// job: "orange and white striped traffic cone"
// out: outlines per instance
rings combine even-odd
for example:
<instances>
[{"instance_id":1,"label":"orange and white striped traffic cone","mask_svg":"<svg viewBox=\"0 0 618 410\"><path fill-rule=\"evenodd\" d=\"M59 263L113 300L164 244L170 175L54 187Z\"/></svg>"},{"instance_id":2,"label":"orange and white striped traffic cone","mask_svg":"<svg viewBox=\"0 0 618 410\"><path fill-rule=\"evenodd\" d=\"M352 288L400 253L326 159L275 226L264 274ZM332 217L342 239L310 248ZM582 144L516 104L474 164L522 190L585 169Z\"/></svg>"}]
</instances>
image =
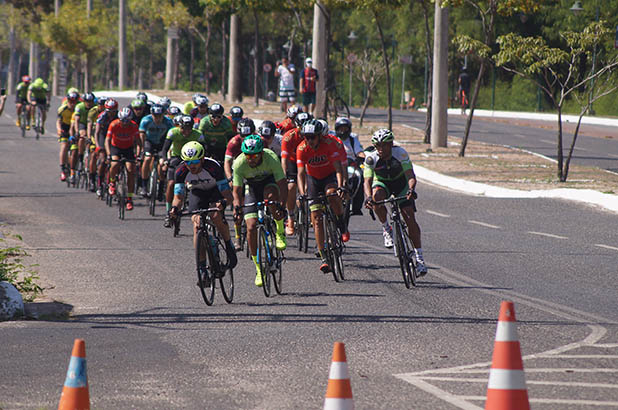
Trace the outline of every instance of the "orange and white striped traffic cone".
<instances>
[{"instance_id":1,"label":"orange and white striped traffic cone","mask_svg":"<svg viewBox=\"0 0 618 410\"><path fill-rule=\"evenodd\" d=\"M347 363L344 344L337 341L334 345L327 389L324 405L324 410L353 410L354 406L348 368Z\"/></svg>"},{"instance_id":2,"label":"orange and white striped traffic cone","mask_svg":"<svg viewBox=\"0 0 618 410\"><path fill-rule=\"evenodd\" d=\"M485 406L486 410L530 410L520 347L517 332L514 305L512 301L502 301L497 327L491 368L490 372Z\"/></svg>"},{"instance_id":3,"label":"orange and white striped traffic cone","mask_svg":"<svg viewBox=\"0 0 618 410\"><path fill-rule=\"evenodd\" d=\"M88 387L85 348L85 343L83 339L75 339L71 357L59 405L58 410L90 410L89 397L89 391Z\"/></svg>"}]
</instances>

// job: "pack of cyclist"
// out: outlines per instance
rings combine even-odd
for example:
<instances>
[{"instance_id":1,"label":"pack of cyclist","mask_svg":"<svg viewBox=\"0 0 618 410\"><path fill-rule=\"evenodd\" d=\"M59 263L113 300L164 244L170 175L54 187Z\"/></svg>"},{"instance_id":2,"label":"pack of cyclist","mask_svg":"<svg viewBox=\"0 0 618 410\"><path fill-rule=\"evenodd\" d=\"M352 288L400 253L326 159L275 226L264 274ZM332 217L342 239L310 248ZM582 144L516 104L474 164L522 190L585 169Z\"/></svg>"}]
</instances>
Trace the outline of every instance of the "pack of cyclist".
<instances>
[{"instance_id":1,"label":"pack of cyclist","mask_svg":"<svg viewBox=\"0 0 618 410\"><path fill-rule=\"evenodd\" d=\"M371 138L372 147L364 150L348 118L338 118L332 132L326 121L314 118L297 106L290 106L282 122L262 121L257 128L252 119L245 117L241 107L233 106L226 117L222 104L210 104L206 96L197 94L180 109L165 96L155 103L144 93L139 92L129 106L121 108L116 100L87 92L80 96L77 90L70 89L57 112L56 129L60 146L60 181L75 177L76 166L89 149L90 161L87 165L91 190L99 196L116 196L116 179L121 166L126 167L127 185L126 211L132 211L135 187L139 196L146 197L153 191L148 189L149 176L155 166L162 182L156 195L166 206L164 226L170 227L184 208L189 212L214 206L220 209L209 216L225 242L228 263L232 269L237 263L236 251L241 250L243 223L246 227L247 246L256 269L255 286L262 286L262 276L257 254L257 237L258 203L266 202L276 225L276 248L283 251L287 246L286 236L294 236L296 228L295 214L301 201L308 201L320 264L319 269L325 273L335 269L325 252L324 205L329 206L340 240L345 243L351 240L343 205L351 201L351 215L361 215L363 206L376 214L382 226L384 247L393 248L393 230L389 223L385 206L379 203L392 195L405 198L399 204L413 247L419 275L427 274L421 246L421 231L415 219L416 180L409 156L403 147L394 144L394 134L386 129L377 130ZM24 77L17 100L18 110L37 105L47 106L47 99L36 88L42 86L37 80L30 86ZM230 204L235 227L233 241L224 211ZM191 217L195 234L201 224L197 214Z\"/></svg>"}]
</instances>

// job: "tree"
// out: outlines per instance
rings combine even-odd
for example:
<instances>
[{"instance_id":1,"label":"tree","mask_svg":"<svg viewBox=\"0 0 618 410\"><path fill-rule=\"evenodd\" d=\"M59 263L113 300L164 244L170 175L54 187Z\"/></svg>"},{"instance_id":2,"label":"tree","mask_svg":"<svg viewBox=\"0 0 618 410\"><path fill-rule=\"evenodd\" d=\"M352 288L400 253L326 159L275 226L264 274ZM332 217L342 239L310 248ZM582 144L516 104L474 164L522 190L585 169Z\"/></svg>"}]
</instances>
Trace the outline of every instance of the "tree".
<instances>
[{"instance_id":1,"label":"tree","mask_svg":"<svg viewBox=\"0 0 618 410\"><path fill-rule=\"evenodd\" d=\"M354 73L357 78L362 81L366 88L367 92L363 104L360 117L360 126L362 127L364 116L367 108L371 102L373 92L377 84L387 71L387 67L384 66L381 57L377 51L369 49L365 49L359 59L356 63Z\"/></svg>"},{"instance_id":2,"label":"tree","mask_svg":"<svg viewBox=\"0 0 618 410\"><path fill-rule=\"evenodd\" d=\"M544 92L558 113L557 160L559 182L566 182L570 163L582 117L594 101L616 90L618 83L618 54L613 48L613 31L609 29L604 21L590 23L582 32L565 31L559 34L564 44L562 48L550 47L542 37L523 37L513 32L499 37L497 41L500 46L500 51L495 57L496 64L506 70L536 83ZM564 162L563 149L562 113L565 102L571 95L579 102L581 107L578 124L576 128L566 162ZM590 58L594 49L600 46L604 46L597 55L597 65L593 70L581 63L582 59Z\"/></svg>"}]
</instances>

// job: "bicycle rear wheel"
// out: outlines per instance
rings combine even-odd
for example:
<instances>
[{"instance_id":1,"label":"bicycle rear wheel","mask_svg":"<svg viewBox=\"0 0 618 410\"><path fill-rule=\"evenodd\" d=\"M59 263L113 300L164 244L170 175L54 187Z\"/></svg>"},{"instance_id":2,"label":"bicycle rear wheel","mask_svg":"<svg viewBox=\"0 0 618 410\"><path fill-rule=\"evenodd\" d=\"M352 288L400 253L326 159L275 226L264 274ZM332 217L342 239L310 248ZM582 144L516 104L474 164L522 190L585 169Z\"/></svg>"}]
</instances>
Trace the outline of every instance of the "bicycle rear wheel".
<instances>
[{"instance_id":1,"label":"bicycle rear wheel","mask_svg":"<svg viewBox=\"0 0 618 410\"><path fill-rule=\"evenodd\" d=\"M158 190L158 173L156 168L157 164L155 163L151 172L149 179L149 212L151 216L155 216L156 201Z\"/></svg>"},{"instance_id":2,"label":"bicycle rear wheel","mask_svg":"<svg viewBox=\"0 0 618 410\"><path fill-rule=\"evenodd\" d=\"M337 256L336 251L336 243L334 242L333 223L327 215L323 215L324 225L324 233L325 249L330 269L334 279L337 283L340 281L337 270L335 268Z\"/></svg>"},{"instance_id":3,"label":"bicycle rear wheel","mask_svg":"<svg viewBox=\"0 0 618 410\"><path fill-rule=\"evenodd\" d=\"M122 171L118 174L117 187L118 207L119 215L119 219L124 220L125 216L125 210L127 194L127 185L126 176L125 172L121 170ZM125 165L120 165L123 166Z\"/></svg>"},{"instance_id":4,"label":"bicycle rear wheel","mask_svg":"<svg viewBox=\"0 0 618 410\"><path fill-rule=\"evenodd\" d=\"M298 250L307 253L308 251L309 229L309 220L310 222L309 213L308 201L301 201L301 205L299 208L299 215L302 209L302 214L300 215L300 219L302 226L298 233L299 236L302 236L302 245L303 243L302 249Z\"/></svg>"},{"instance_id":5,"label":"bicycle rear wheel","mask_svg":"<svg viewBox=\"0 0 618 410\"><path fill-rule=\"evenodd\" d=\"M262 286L265 296L269 297L271 293L270 284L270 269L271 253L270 253L268 237L269 233L265 231L265 227L261 225L262 226L258 226L258 250L257 255L263 286Z\"/></svg>"},{"instance_id":6,"label":"bicycle rear wheel","mask_svg":"<svg viewBox=\"0 0 618 410\"><path fill-rule=\"evenodd\" d=\"M234 283L233 270L229 266L229 261L225 245L222 237L220 237L214 227L212 235L213 240L212 244L216 246L215 255L216 255L217 263L211 265L216 267L215 272L215 276L218 277L221 290L224 298L227 303L232 303L234 294Z\"/></svg>"},{"instance_id":7,"label":"bicycle rear wheel","mask_svg":"<svg viewBox=\"0 0 618 410\"><path fill-rule=\"evenodd\" d=\"M340 233L333 219L329 218L330 227L331 241L333 248L333 274L337 276L340 279L337 281L345 281L344 272L344 268L342 259L343 247L341 242Z\"/></svg>"},{"instance_id":8,"label":"bicycle rear wheel","mask_svg":"<svg viewBox=\"0 0 618 410\"><path fill-rule=\"evenodd\" d=\"M196 249L195 249L198 283L204 302L209 306L213 305L215 289L215 279L213 267L213 259L206 231L199 231L197 235Z\"/></svg>"},{"instance_id":9,"label":"bicycle rear wheel","mask_svg":"<svg viewBox=\"0 0 618 410\"><path fill-rule=\"evenodd\" d=\"M403 233L401 224L398 222L393 222L393 225L395 237L395 252L399 262L402 275L406 288L411 288L411 284L416 285L414 276L411 273L410 262L408 254L408 247Z\"/></svg>"}]
</instances>

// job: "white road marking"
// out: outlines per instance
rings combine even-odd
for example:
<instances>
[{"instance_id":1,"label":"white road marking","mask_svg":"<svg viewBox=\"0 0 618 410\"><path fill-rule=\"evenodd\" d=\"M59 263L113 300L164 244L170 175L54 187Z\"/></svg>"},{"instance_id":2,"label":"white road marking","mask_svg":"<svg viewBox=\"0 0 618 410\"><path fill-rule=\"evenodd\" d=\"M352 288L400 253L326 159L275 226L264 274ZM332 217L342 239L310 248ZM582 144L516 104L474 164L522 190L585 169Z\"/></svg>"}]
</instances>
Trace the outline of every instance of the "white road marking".
<instances>
[{"instance_id":1,"label":"white road marking","mask_svg":"<svg viewBox=\"0 0 618 410\"><path fill-rule=\"evenodd\" d=\"M445 218L449 218L450 216L450 215L445 214L430 210L426 210L425 212L429 213L429 214Z\"/></svg>"},{"instance_id":2,"label":"white road marking","mask_svg":"<svg viewBox=\"0 0 618 410\"><path fill-rule=\"evenodd\" d=\"M548 233L532 231L528 231L529 235L530 234L542 236L558 239L568 239L568 237L561 236Z\"/></svg>"},{"instance_id":3,"label":"white road marking","mask_svg":"<svg viewBox=\"0 0 618 410\"><path fill-rule=\"evenodd\" d=\"M564 367L560 368L526 368L525 371L527 373L618 373L618 369L602 368L573 368ZM457 373L462 374L488 374L490 369L463 369L458 371ZM600 344L586 346L589 347L604 347L604 345Z\"/></svg>"},{"instance_id":4,"label":"white road marking","mask_svg":"<svg viewBox=\"0 0 618 410\"><path fill-rule=\"evenodd\" d=\"M529 403L556 404L576 405L599 406L614 406L618 405L618 401L607 401L585 400L554 399L539 399L529 398ZM461 399L466 400L485 401L487 397L481 396L455 396Z\"/></svg>"},{"instance_id":5,"label":"white road marking","mask_svg":"<svg viewBox=\"0 0 618 410\"><path fill-rule=\"evenodd\" d=\"M472 220L468 220L468 222L474 224L490 228L495 229L501 229L501 227L499 226L494 225L478 221Z\"/></svg>"},{"instance_id":6,"label":"white road marking","mask_svg":"<svg viewBox=\"0 0 618 410\"><path fill-rule=\"evenodd\" d=\"M608 246L610 245L599 244L595 244L595 246L607 249L614 250L618 251L618 247Z\"/></svg>"},{"instance_id":7,"label":"white road marking","mask_svg":"<svg viewBox=\"0 0 618 410\"><path fill-rule=\"evenodd\" d=\"M602 388L607 388L614 389L618 388L618 384L602 383L572 382L554 381L546 381L526 380L526 385L545 385L558 386L579 387ZM473 383L482 383L484 384L488 383L488 378L465 378L453 377L431 376L424 376L422 380L443 381L468 382ZM525 371L528 372L527 368Z\"/></svg>"},{"instance_id":8,"label":"white road marking","mask_svg":"<svg viewBox=\"0 0 618 410\"><path fill-rule=\"evenodd\" d=\"M552 145L556 144L554 143L556 142L543 139L538 140L541 142L547 143Z\"/></svg>"},{"instance_id":9,"label":"white road marking","mask_svg":"<svg viewBox=\"0 0 618 410\"><path fill-rule=\"evenodd\" d=\"M557 355L548 355L538 356L536 357L543 358L550 358L573 359L597 359L595 358L602 359L618 359L618 355L571 355L565 354L563 355L559 354Z\"/></svg>"}]
</instances>

